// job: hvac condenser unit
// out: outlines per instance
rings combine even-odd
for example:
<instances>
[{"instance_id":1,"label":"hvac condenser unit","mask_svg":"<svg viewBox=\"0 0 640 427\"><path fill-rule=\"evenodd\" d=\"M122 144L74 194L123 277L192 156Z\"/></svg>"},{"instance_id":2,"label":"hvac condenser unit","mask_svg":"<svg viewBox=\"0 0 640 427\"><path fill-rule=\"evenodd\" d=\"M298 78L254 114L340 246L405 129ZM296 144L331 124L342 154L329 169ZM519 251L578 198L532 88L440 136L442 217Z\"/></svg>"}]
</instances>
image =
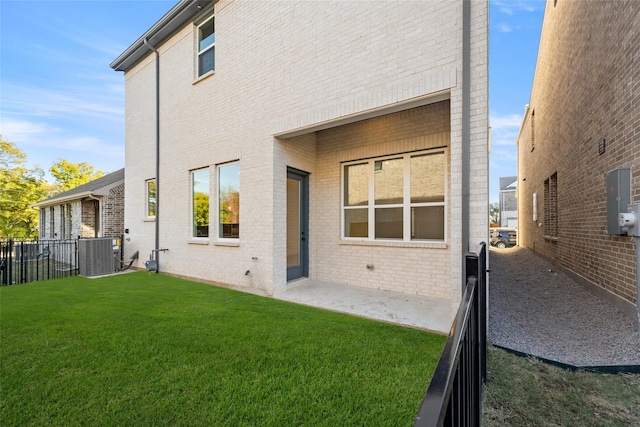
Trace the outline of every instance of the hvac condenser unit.
<instances>
[{"instance_id":1,"label":"hvac condenser unit","mask_svg":"<svg viewBox=\"0 0 640 427\"><path fill-rule=\"evenodd\" d=\"M89 277L114 273L118 267L117 251L119 250L118 243L118 239L112 238L94 238L90 239L80 239L78 247L79 267L79 275Z\"/></svg>"}]
</instances>

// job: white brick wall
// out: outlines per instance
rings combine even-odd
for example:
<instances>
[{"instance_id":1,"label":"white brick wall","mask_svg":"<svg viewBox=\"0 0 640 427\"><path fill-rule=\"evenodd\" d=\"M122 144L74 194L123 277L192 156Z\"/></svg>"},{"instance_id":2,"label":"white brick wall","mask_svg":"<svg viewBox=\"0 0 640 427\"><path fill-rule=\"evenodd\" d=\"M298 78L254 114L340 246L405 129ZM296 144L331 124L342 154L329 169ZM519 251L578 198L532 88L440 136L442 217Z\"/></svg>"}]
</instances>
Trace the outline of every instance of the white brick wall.
<instances>
[{"instance_id":1,"label":"white brick wall","mask_svg":"<svg viewBox=\"0 0 640 427\"><path fill-rule=\"evenodd\" d=\"M296 1L249 2L220 0L216 5L216 69L213 75L196 82L194 76L195 27L188 25L159 47L161 82L161 170L159 184L160 246L170 250L161 255L161 269L165 272L262 290L270 295L286 289L285 183L287 165L310 172L311 234L310 274L311 278L448 298L456 308L460 293L461 235L453 224L460 219L461 200L460 163L461 127L461 0L387 2L330 1L322 2ZM391 154L408 146L427 147L433 140L415 134L416 128L430 133L446 132L450 173L448 180L448 242L436 247L399 247L384 245L351 245L340 242L340 161L353 160L358 151ZM154 222L145 221L145 180L154 177L155 134L154 55L150 55L126 73L126 227L130 229L128 251L150 252L154 244ZM194 244L191 238L189 170L207 166L211 168L211 195L216 195L215 164L239 159L241 170L241 226L238 246L221 246L213 236L204 244ZM472 66L472 240L474 244L487 237L487 1L472 2L473 27ZM398 105L415 101L426 105L430 96L450 99L450 119L438 122L438 132L432 132L428 121L413 126L406 136L388 135L372 144L373 133L357 133L358 123L336 128L339 120L378 110L380 114L393 112ZM412 123L406 111L397 116L377 119ZM349 147L335 134L351 133ZM362 270L366 263L374 263L374 272ZM297 131L303 135L286 139Z\"/></svg>"}]
</instances>

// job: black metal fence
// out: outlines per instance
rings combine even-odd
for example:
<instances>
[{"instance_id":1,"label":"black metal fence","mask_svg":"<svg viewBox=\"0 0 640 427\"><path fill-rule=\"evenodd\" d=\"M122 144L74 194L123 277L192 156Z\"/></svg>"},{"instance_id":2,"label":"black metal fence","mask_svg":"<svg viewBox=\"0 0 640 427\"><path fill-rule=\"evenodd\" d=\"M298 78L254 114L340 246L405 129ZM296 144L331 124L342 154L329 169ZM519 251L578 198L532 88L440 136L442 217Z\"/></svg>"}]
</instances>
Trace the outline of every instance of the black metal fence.
<instances>
[{"instance_id":1,"label":"black metal fence","mask_svg":"<svg viewBox=\"0 0 640 427\"><path fill-rule=\"evenodd\" d=\"M6 240L0 240L0 282L2 286L78 275L78 240L54 240L18 241L11 239Z\"/></svg>"},{"instance_id":2,"label":"black metal fence","mask_svg":"<svg viewBox=\"0 0 640 427\"><path fill-rule=\"evenodd\" d=\"M486 244L482 243L478 253L466 255L466 285L461 305L457 313L453 326L434 374L414 423L414 427L457 426L479 426L481 422L482 392L486 379L487 321L487 254Z\"/></svg>"}]
</instances>

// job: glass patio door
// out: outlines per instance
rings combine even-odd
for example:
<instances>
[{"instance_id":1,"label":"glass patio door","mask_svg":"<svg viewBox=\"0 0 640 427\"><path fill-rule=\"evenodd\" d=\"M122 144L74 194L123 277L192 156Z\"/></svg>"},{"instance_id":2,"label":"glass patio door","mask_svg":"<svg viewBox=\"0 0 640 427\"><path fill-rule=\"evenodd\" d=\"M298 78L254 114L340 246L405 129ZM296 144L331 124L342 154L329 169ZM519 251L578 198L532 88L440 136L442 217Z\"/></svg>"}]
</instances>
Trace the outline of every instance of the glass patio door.
<instances>
[{"instance_id":1,"label":"glass patio door","mask_svg":"<svg viewBox=\"0 0 640 427\"><path fill-rule=\"evenodd\" d=\"M308 249L308 173L289 168L287 172L287 264L287 279L288 281L308 276L308 264L309 260Z\"/></svg>"}]
</instances>

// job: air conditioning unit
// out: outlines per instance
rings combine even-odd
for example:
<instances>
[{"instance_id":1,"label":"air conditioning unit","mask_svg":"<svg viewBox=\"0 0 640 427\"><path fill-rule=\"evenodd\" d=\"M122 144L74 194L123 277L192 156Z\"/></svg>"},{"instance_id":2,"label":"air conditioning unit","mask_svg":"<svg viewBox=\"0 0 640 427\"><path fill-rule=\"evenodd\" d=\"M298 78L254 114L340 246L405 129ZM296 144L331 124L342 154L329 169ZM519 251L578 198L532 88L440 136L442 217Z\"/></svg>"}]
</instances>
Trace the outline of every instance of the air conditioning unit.
<instances>
[{"instance_id":1,"label":"air conditioning unit","mask_svg":"<svg viewBox=\"0 0 640 427\"><path fill-rule=\"evenodd\" d=\"M91 239L80 239L78 247L79 269L79 275L87 277L99 276L113 273L117 271L119 265L119 261L115 252L119 251L118 239L114 238L93 238Z\"/></svg>"}]
</instances>

